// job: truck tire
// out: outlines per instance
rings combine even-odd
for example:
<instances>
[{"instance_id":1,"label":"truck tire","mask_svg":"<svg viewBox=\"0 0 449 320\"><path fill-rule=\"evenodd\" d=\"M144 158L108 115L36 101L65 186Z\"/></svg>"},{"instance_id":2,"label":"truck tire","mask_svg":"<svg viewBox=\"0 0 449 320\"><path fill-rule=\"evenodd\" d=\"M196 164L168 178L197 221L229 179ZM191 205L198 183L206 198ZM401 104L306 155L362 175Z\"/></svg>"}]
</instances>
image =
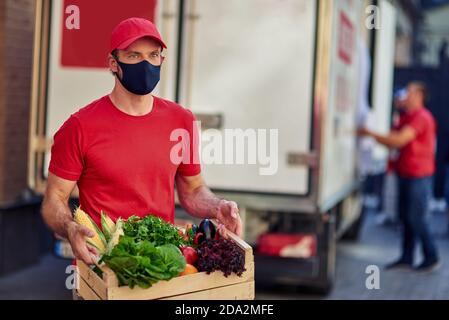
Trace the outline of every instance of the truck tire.
<instances>
[{"instance_id":1,"label":"truck tire","mask_svg":"<svg viewBox=\"0 0 449 320\"><path fill-rule=\"evenodd\" d=\"M336 219L335 215L329 215L328 219L324 220L321 225L319 234L320 260L321 260L320 265L319 278L314 287L314 293L321 295L328 295L332 290L335 278L336 250Z\"/></svg>"}]
</instances>

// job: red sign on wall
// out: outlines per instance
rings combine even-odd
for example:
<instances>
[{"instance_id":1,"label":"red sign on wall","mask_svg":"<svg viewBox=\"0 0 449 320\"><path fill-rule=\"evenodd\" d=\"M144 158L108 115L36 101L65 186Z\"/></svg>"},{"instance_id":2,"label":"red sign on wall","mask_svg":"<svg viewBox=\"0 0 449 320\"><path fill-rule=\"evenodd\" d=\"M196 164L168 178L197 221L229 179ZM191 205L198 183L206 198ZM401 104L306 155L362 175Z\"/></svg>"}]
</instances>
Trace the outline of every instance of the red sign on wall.
<instances>
[{"instance_id":1,"label":"red sign on wall","mask_svg":"<svg viewBox=\"0 0 449 320\"><path fill-rule=\"evenodd\" d=\"M111 33L114 27L121 21L127 18L134 17L141 17L154 21L155 11L157 0L132 0L132 4L121 0L64 0L62 26L61 66L68 67L105 68L107 65L107 58L109 47ZM79 10L79 28L67 28L66 23L67 19L71 20L77 18L71 15L73 11L65 12L68 7L73 8L75 5Z\"/></svg>"},{"instance_id":2,"label":"red sign on wall","mask_svg":"<svg viewBox=\"0 0 449 320\"><path fill-rule=\"evenodd\" d=\"M352 63L352 60L354 48L354 34L355 30L354 26L351 21L348 17L344 12L340 12L339 34L338 43L338 54L340 59L344 62L349 65Z\"/></svg>"}]
</instances>

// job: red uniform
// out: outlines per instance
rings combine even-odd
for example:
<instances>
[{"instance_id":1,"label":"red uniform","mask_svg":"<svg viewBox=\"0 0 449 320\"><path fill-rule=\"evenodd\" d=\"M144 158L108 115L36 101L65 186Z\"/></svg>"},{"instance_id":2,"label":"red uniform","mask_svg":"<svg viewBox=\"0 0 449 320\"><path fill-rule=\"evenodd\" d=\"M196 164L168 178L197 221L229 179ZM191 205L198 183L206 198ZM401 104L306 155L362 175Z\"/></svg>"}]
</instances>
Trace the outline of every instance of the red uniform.
<instances>
[{"instance_id":1,"label":"red uniform","mask_svg":"<svg viewBox=\"0 0 449 320\"><path fill-rule=\"evenodd\" d=\"M100 211L105 211L114 221L119 217L127 218L132 215L144 216L150 214L156 215L167 221L174 222L174 181L177 173L187 176L199 175L201 169L197 159L197 152L194 141L195 135L194 117L191 112L172 102L155 97L152 112L143 116L131 116L115 107L109 97L105 96L87 106L71 116L63 125L55 135L51 155L49 171L59 177L78 183L81 208L94 218L95 222L100 223ZM173 148L182 138L172 142L171 135L176 128L188 133L190 145L187 150L190 161L185 158L179 163L174 163L170 156Z\"/></svg>"},{"instance_id":2,"label":"red uniform","mask_svg":"<svg viewBox=\"0 0 449 320\"><path fill-rule=\"evenodd\" d=\"M436 133L436 126L434 118L426 108L423 107L406 113L401 116L399 123L396 129L400 130L406 126L412 128L416 133L416 138L404 147L400 149L399 156L396 163L396 169L399 175L399 176L407 178L420 178L434 175L435 167Z\"/></svg>"}]
</instances>

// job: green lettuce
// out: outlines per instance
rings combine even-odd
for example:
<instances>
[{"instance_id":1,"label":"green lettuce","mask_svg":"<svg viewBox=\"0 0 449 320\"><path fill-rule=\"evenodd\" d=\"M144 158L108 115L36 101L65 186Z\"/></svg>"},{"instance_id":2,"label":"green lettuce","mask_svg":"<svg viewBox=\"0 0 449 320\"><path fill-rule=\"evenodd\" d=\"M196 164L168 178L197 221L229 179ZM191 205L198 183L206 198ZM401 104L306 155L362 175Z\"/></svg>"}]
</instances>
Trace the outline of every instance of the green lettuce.
<instances>
[{"instance_id":1,"label":"green lettuce","mask_svg":"<svg viewBox=\"0 0 449 320\"><path fill-rule=\"evenodd\" d=\"M168 280L179 275L185 269L186 261L178 247L170 243L157 246L152 242L135 237L125 236L120 237L119 243L114 247L110 253L103 256L102 260L116 273L120 286L126 285L133 289L136 285L142 288L149 288L155 283L161 280Z\"/></svg>"}]
</instances>

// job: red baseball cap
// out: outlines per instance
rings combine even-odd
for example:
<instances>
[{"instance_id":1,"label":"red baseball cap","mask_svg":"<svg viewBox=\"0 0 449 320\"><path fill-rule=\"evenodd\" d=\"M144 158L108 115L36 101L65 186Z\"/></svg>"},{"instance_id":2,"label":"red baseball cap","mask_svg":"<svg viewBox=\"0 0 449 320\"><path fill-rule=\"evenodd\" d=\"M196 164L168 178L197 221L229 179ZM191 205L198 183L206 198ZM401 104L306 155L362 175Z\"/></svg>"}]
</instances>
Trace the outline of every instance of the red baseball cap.
<instances>
[{"instance_id":1,"label":"red baseball cap","mask_svg":"<svg viewBox=\"0 0 449 320\"><path fill-rule=\"evenodd\" d=\"M160 35L155 25L150 21L143 18L138 18L135 17L124 20L116 26L112 32L111 40L110 53L116 49L123 50L130 46L134 42L139 39L143 37L150 37L154 39L160 43L163 48L167 48Z\"/></svg>"}]
</instances>

